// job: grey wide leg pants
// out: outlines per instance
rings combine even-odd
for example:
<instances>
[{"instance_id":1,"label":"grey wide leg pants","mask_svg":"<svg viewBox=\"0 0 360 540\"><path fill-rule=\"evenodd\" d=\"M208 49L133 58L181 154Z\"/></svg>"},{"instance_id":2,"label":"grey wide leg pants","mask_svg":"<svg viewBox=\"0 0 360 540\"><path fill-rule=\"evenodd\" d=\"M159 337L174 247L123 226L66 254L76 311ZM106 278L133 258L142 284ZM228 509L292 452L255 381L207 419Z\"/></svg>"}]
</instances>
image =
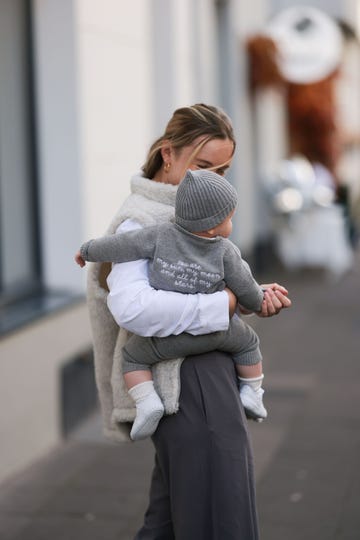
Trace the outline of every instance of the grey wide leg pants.
<instances>
[{"instance_id":1,"label":"grey wide leg pants","mask_svg":"<svg viewBox=\"0 0 360 540\"><path fill-rule=\"evenodd\" d=\"M258 530L252 454L247 428L247 423L238 393L234 364L230 356L219 352L205 354L188 358L182 363L180 405L178 413L163 418L152 438L155 448L155 465L151 482L149 503L143 525L134 540L258 540Z\"/></svg>"},{"instance_id":2,"label":"grey wide leg pants","mask_svg":"<svg viewBox=\"0 0 360 540\"><path fill-rule=\"evenodd\" d=\"M123 373L139 370L149 370L152 365L160 361L186 357L190 355L201 354L216 350L220 350L231 354L234 362L243 365L250 365L257 364L262 358L259 346L259 339L254 330L236 315L231 319L228 331L215 332L210 334L193 336L187 333L162 338L154 337L143 337L135 335L131 336L122 350L123 356Z\"/></svg>"}]
</instances>

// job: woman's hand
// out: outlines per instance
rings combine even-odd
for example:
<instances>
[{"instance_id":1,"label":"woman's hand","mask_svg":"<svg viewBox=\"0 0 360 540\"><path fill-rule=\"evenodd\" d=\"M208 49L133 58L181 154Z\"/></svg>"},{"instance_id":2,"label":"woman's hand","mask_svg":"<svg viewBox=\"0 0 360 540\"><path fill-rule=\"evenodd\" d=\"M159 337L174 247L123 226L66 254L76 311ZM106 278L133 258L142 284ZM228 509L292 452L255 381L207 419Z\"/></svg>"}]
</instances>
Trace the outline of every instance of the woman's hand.
<instances>
[{"instance_id":1,"label":"woman's hand","mask_svg":"<svg viewBox=\"0 0 360 540\"><path fill-rule=\"evenodd\" d=\"M286 288L276 283L269 284L262 284L261 287L265 289L264 298L261 309L262 310L256 314L260 317L270 317L279 313L281 309L291 307L292 303L288 296L288 292Z\"/></svg>"},{"instance_id":2,"label":"woman's hand","mask_svg":"<svg viewBox=\"0 0 360 540\"><path fill-rule=\"evenodd\" d=\"M286 288L276 283L269 284L262 284L261 288L265 290L263 303L262 304L261 311L256 313L260 317L270 317L279 313L281 309L291 307L292 303L288 296L288 292ZM225 288L225 290L228 294L229 298L229 312L230 318L234 315L236 308L239 307L240 312L244 315L254 313L237 303L237 299L233 292L229 288Z\"/></svg>"},{"instance_id":3,"label":"woman's hand","mask_svg":"<svg viewBox=\"0 0 360 540\"><path fill-rule=\"evenodd\" d=\"M82 257L79 250L79 252L76 253L74 258L76 263L81 267L84 267L86 263L84 259Z\"/></svg>"}]
</instances>

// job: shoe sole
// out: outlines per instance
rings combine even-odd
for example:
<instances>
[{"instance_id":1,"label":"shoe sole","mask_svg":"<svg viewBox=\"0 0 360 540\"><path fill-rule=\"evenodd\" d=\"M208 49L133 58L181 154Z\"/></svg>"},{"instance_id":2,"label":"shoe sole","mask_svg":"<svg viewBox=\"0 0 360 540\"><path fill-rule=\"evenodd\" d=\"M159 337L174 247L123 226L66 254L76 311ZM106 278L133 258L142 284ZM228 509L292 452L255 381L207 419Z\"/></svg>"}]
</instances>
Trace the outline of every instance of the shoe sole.
<instances>
[{"instance_id":1,"label":"shoe sole","mask_svg":"<svg viewBox=\"0 0 360 540\"><path fill-rule=\"evenodd\" d=\"M151 436L156 430L160 421L164 414L164 410L162 409L154 412L151 417L146 420L137 430L135 435L130 432L130 438L134 441L138 440L142 440L146 438Z\"/></svg>"},{"instance_id":2,"label":"shoe sole","mask_svg":"<svg viewBox=\"0 0 360 540\"><path fill-rule=\"evenodd\" d=\"M254 421L259 423L263 422L265 418L258 416L252 411L250 409L244 408L245 413L246 417L247 418Z\"/></svg>"}]
</instances>

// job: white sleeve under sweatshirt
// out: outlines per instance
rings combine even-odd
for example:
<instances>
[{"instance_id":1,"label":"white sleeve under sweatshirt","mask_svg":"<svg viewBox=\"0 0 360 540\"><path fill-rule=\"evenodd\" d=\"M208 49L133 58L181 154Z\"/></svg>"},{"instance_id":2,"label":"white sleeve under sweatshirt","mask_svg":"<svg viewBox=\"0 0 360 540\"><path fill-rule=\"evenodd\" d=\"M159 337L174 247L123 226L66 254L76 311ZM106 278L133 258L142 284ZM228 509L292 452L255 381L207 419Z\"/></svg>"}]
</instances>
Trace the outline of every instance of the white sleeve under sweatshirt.
<instances>
[{"instance_id":1,"label":"white sleeve under sweatshirt","mask_svg":"<svg viewBox=\"0 0 360 540\"><path fill-rule=\"evenodd\" d=\"M227 292L223 291L210 294L185 294L153 289L150 285L148 278L148 263L146 259L118 264L114 264L107 281L110 292L107 299L108 307L118 325L138 335L164 337L171 335L177 335L184 332L197 335L226 330L229 325L229 305ZM136 221L127 218L118 228L116 233L142 228Z\"/></svg>"}]
</instances>

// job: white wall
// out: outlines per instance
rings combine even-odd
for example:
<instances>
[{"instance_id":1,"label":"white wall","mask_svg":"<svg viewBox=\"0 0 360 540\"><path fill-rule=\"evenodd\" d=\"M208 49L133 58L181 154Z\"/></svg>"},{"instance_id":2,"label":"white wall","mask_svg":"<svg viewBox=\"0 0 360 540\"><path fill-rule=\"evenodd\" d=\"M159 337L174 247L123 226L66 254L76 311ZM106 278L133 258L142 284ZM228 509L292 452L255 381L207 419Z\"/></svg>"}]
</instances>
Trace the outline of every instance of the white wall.
<instances>
[{"instance_id":1,"label":"white wall","mask_svg":"<svg viewBox=\"0 0 360 540\"><path fill-rule=\"evenodd\" d=\"M222 84L230 86L228 97L231 107L230 114L233 120L237 142L237 149L231 178L239 193L239 204L234 225L233 239L245 253L251 251L257 238L261 217L258 206L259 186L256 164L258 160L257 150L254 144L257 139L256 127L254 123L252 104L248 90L248 69L246 51L246 40L253 34L261 31L265 20L268 14L268 1L260 0L251 4L251 9L248 3L232 0L229 6L228 19L228 29L227 33L232 57L228 70L228 81L223 80Z\"/></svg>"},{"instance_id":2,"label":"white wall","mask_svg":"<svg viewBox=\"0 0 360 540\"><path fill-rule=\"evenodd\" d=\"M88 350L90 338L90 331L86 309L83 305L79 305L30 325L18 332L13 333L0 341L0 438L1 442L0 481L28 464L59 442L61 436L60 427L61 404L59 382L60 367L68 360L78 354Z\"/></svg>"},{"instance_id":3,"label":"white wall","mask_svg":"<svg viewBox=\"0 0 360 540\"><path fill-rule=\"evenodd\" d=\"M242 203L238 233L233 236L246 249L251 249L257 232L254 217L256 198L251 167L251 122L247 92L246 70L242 40L252 28L260 27L266 14L266 1L258 2L252 10L235 0L229 0L229 26L220 27L216 18L218 14L213 0L141 0L121 2L107 1L107 10L99 0L78 0L76 13L78 42L80 134L82 158L82 187L84 215L83 229L86 237L102 234L108 224L109 220L128 192L130 174L142 164L150 142L162 132L173 111L178 107L201 101L223 106L233 119L238 143L232 179L239 189ZM224 42L224 56L219 59L218 38ZM226 64L225 72L220 68Z\"/></svg>"},{"instance_id":4,"label":"white wall","mask_svg":"<svg viewBox=\"0 0 360 540\"><path fill-rule=\"evenodd\" d=\"M78 57L79 69L82 161L84 205L84 229L87 237L101 234L128 191L128 177L143 161L150 142L162 132L173 111L178 107L201 101L223 106L233 120L238 142L238 147L231 179L239 189L241 201L238 223L234 232L234 239L246 250L253 246L257 232L256 209L256 186L253 181L251 150L252 139L246 76L246 63L243 41L250 29L260 28L267 13L267 1L257 2L250 11L248 6L234 0L228 0L227 23L219 24L214 0L142 0L121 2L109 1L105 11L100 0L77 0ZM219 50L218 39L221 43L222 57L218 56Z\"/></svg>"},{"instance_id":5,"label":"white wall","mask_svg":"<svg viewBox=\"0 0 360 540\"><path fill-rule=\"evenodd\" d=\"M155 137L162 133L167 122L176 108L200 102L219 104L219 98L217 74L217 56L215 6L214 0L148 0L151 7L151 42L153 61L153 85L152 122Z\"/></svg>"},{"instance_id":6,"label":"white wall","mask_svg":"<svg viewBox=\"0 0 360 540\"><path fill-rule=\"evenodd\" d=\"M38 137L37 143L38 151L41 237L45 286L79 290L83 279L75 266L72 256L81 239L82 233L80 177L81 173L77 108L77 73L73 2L69 0L34 0L33 5L36 113ZM60 426L61 400L59 388L61 366L76 355L88 350L90 346L90 331L85 305L78 304L44 318L1 338L0 345L0 481L41 455L60 440Z\"/></svg>"},{"instance_id":7,"label":"white wall","mask_svg":"<svg viewBox=\"0 0 360 540\"><path fill-rule=\"evenodd\" d=\"M84 239L103 234L115 212L129 192L129 177L142 165L150 139L152 103L152 74L149 14L150 2L138 0L123 2L107 0L106 9L102 0L34 0L34 11L37 108L41 211L42 246L44 257L44 275L46 284L51 287L79 290L84 289L85 275L73 264L73 254Z\"/></svg>"},{"instance_id":8,"label":"white wall","mask_svg":"<svg viewBox=\"0 0 360 540\"><path fill-rule=\"evenodd\" d=\"M129 177L140 168L144 161L146 150L150 142L151 124L152 83L151 75L152 71L149 16L150 2L143 0L135 0L127 1L107 0L105 9L103 0L77 0L76 34L78 39L79 89L79 107L82 171L82 190L84 214L84 237L99 236L105 231L113 215L129 192Z\"/></svg>"}]
</instances>

